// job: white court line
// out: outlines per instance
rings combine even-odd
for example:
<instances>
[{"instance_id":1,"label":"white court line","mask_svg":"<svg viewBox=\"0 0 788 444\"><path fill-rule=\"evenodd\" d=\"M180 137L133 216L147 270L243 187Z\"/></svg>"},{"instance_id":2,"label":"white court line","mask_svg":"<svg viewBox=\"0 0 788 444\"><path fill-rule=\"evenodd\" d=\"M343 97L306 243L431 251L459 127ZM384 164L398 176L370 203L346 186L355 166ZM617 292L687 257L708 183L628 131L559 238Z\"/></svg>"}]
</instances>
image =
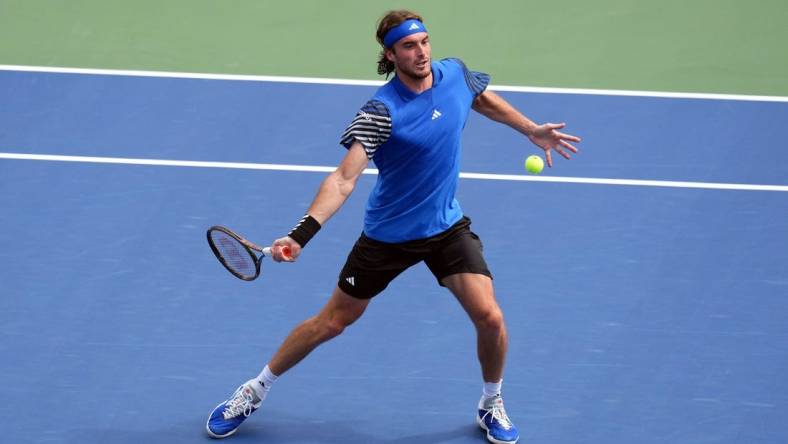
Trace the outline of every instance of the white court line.
<instances>
[{"instance_id":1,"label":"white court line","mask_svg":"<svg viewBox=\"0 0 788 444\"><path fill-rule=\"evenodd\" d=\"M381 86L385 81L281 76L244 75L199 73L155 71L54 67L18 65L0 65L0 71L42 72L53 73L144 77L221 80L295 83L340 85L363 86ZM490 85L489 89L498 91L560 94L619 96L690 99L777 102L788 103L788 97L782 96L776 96L674 92L570 88L557 88L518 86Z\"/></svg>"},{"instance_id":2,"label":"white court line","mask_svg":"<svg viewBox=\"0 0 788 444\"><path fill-rule=\"evenodd\" d=\"M10 153L0 152L0 159L69 162L115 164L184 167L236 169L311 172L332 172L337 167L325 166L224 162L193 161L129 158L76 156ZM647 180L567 177L535 176L494 174L461 172L460 177L464 179L563 183L633 186L683 188L750 191L767 191L788 192L788 185L768 185L733 183L719 183ZM377 175L379 170L368 168L363 173L369 175Z\"/></svg>"}]
</instances>

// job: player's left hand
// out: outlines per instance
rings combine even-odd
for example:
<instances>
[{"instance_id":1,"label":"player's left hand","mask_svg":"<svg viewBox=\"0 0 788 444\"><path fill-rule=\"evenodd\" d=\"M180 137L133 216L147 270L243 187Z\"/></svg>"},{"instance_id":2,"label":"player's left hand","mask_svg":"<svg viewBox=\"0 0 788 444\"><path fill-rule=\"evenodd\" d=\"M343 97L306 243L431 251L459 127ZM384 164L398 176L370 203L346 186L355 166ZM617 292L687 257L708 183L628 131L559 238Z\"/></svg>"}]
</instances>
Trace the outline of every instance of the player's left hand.
<instances>
[{"instance_id":1,"label":"player's left hand","mask_svg":"<svg viewBox=\"0 0 788 444\"><path fill-rule=\"evenodd\" d=\"M552 123L546 123L536 127L528 136L532 143L538 146L544 150L548 167L552 167L552 160L551 151L555 150L566 159L570 159L571 157L567 150L577 154L578 149L572 145L569 141L578 143L582 141L579 137L563 133L557 130L562 129L567 125L563 123L556 124Z\"/></svg>"}]
</instances>

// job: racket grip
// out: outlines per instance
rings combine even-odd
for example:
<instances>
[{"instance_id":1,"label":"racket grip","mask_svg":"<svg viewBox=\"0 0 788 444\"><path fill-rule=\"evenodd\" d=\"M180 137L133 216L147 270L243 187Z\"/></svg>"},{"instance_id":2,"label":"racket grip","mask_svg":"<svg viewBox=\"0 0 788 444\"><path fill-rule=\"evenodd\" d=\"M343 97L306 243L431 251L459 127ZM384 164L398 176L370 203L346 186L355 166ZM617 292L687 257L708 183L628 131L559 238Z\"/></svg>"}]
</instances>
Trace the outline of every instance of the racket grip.
<instances>
[{"instance_id":1,"label":"racket grip","mask_svg":"<svg viewBox=\"0 0 788 444\"><path fill-rule=\"evenodd\" d=\"M283 246L281 251L282 251L283 256L288 259L292 257L292 251L290 247L288 246ZM264 247L262 250L263 255L268 256L272 256L272 248L270 247Z\"/></svg>"}]
</instances>

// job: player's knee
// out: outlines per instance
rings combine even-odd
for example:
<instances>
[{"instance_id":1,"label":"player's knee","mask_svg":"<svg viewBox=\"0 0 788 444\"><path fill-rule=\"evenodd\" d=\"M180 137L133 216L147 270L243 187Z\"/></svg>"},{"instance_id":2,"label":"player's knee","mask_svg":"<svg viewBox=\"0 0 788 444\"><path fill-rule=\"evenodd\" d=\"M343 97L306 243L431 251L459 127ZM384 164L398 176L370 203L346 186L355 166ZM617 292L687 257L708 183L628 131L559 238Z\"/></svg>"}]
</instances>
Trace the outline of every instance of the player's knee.
<instances>
[{"instance_id":1,"label":"player's knee","mask_svg":"<svg viewBox=\"0 0 788 444\"><path fill-rule=\"evenodd\" d=\"M314 325L321 339L326 340L333 338L342 334L344 330L362 316L366 308L366 304L352 304L346 303L342 304L330 305L314 318Z\"/></svg>"},{"instance_id":2,"label":"player's knee","mask_svg":"<svg viewBox=\"0 0 788 444\"><path fill-rule=\"evenodd\" d=\"M344 323L336 320L331 320L324 325L324 331L327 337L332 338L338 336L343 333L345 329L349 324Z\"/></svg>"},{"instance_id":3,"label":"player's knee","mask_svg":"<svg viewBox=\"0 0 788 444\"><path fill-rule=\"evenodd\" d=\"M500 331L505 329L503 314L500 309L496 307L482 312L474 319L475 324L477 328L487 331Z\"/></svg>"},{"instance_id":4,"label":"player's knee","mask_svg":"<svg viewBox=\"0 0 788 444\"><path fill-rule=\"evenodd\" d=\"M333 338L342 334L346 328L352 324L355 320L355 318L333 317L334 318L321 319L319 327L320 332L320 336L327 340Z\"/></svg>"}]
</instances>

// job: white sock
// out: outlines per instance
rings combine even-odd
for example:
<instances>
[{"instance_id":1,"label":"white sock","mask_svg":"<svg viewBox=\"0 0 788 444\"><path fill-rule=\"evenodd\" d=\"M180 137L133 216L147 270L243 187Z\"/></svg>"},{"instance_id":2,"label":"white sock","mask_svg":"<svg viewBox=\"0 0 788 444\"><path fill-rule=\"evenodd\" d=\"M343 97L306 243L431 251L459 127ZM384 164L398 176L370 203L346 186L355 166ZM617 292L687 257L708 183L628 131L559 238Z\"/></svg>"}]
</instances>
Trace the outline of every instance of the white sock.
<instances>
[{"instance_id":1,"label":"white sock","mask_svg":"<svg viewBox=\"0 0 788 444\"><path fill-rule=\"evenodd\" d=\"M502 380L495 383L491 382L485 382L483 386L483 398L487 399L492 397L499 396L501 393L502 384Z\"/></svg>"},{"instance_id":2,"label":"white sock","mask_svg":"<svg viewBox=\"0 0 788 444\"><path fill-rule=\"evenodd\" d=\"M273 384L278 378L278 376L273 374L267 364L262 371L254 380L258 383L253 385L255 391L260 398L264 399Z\"/></svg>"}]
</instances>

